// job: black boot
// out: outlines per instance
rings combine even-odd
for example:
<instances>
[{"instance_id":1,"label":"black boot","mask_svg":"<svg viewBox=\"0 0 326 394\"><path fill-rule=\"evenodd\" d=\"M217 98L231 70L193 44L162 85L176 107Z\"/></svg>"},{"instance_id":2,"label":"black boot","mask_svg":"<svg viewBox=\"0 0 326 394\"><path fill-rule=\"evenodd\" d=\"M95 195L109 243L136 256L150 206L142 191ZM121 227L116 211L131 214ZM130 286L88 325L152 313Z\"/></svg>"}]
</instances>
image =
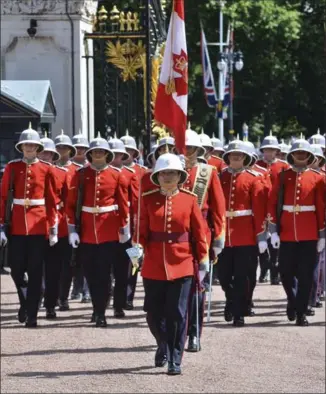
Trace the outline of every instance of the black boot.
<instances>
[{"instance_id":1,"label":"black boot","mask_svg":"<svg viewBox=\"0 0 326 394\"><path fill-rule=\"evenodd\" d=\"M245 317L240 317L236 316L238 317L234 317L233 324L233 326L238 327L243 327L245 323L244 318Z\"/></svg>"},{"instance_id":2,"label":"black boot","mask_svg":"<svg viewBox=\"0 0 326 394\"><path fill-rule=\"evenodd\" d=\"M190 334L189 338L187 351L190 352L197 352L201 350L200 339L195 336L191 336Z\"/></svg>"},{"instance_id":3,"label":"black boot","mask_svg":"<svg viewBox=\"0 0 326 394\"><path fill-rule=\"evenodd\" d=\"M313 307L309 306L307 309L306 314L308 316L314 316L315 314L315 309L314 311Z\"/></svg>"},{"instance_id":4,"label":"black boot","mask_svg":"<svg viewBox=\"0 0 326 394\"><path fill-rule=\"evenodd\" d=\"M124 313L123 309L115 309L114 312L114 317L117 318L123 318L125 317L125 313Z\"/></svg>"},{"instance_id":5,"label":"black boot","mask_svg":"<svg viewBox=\"0 0 326 394\"><path fill-rule=\"evenodd\" d=\"M307 320L305 315L298 315L296 321L296 325L299 326L308 326L309 324L308 320Z\"/></svg>"},{"instance_id":6,"label":"black boot","mask_svg":"<svg viewBox=\"0 0 326 394\"><path fill-rule=\"evenodd\" d=\"M167 374L170 375L180 375L181 373L181 366L178 364L169 361L168 365L168 369Z\"/></svg>"},{"instance_id":7,"label":"black boot","mask_svg":"<svg viewBox=\"0 0 326 394\"><path fill-rule=\"evenodd\" d=\"M97 315L96 322L96 327L105 328L107 327L107 324L106 319L104 315L99 315L98 317Z\"/></svg>"},{"instance_id":8,"label":"black boot","mask_svg":"<svg viewBox=\"0 0 326 394\"><path fill-rule=\"evenodd\" d=\"M59 311L68 311L70 309L69 305L68 300L60 300L59 303Z\"/></svg>"},{"instance_id":9,"label":"black boot","mask_svg":"<svg viewBox=\"0 0 326 394\"><path fill-rule=\"evenodd\" d=\"M47 308L46 311L46 319L55 319L57 317L56 314L55 309L53 308Z\"/></svg>"},{"instance_id":10,"label":"black boot","mask_svg":"<svg viewBox=\"0 0 326 394\"><path fill-rule=\"evenodd\" d=\"M27 318L27 313L25 307L20 306L22 307L19 308L18 315L18 321L21 323L25 323Z\"/></svg>"},{"instance_id":11,"label":"black boot","mask_svg":"<svg viewBox=\"0 0 326 394\"><path fill-rule=\"evenodd\" d=\"M166 343L159 345L156 351L155 356L155 367L163 367L166 365L167 361L167 354Z\"/></svg>"},{"instance_id":12,"label":"black boot","mask_svg":"<svg viewBox=\"0 0 326 394\"><path fill-rule=\"evenodd\" d=\"M233 315L231 309L231 304L227 302L224 309L224 318L226 322L231 322L233 318Z\"/></svg>"},{"instance_id":13,"label":"black boot","mask_svg":"<svg viewBox=\"0 0 326 394\"><path fill-rule=\"evenodd\" d=\"M37 326L37 320L38 319L34 318L27 317L27 319L25 323L25 327L28 328L36 328Z\"/></svg>"},{"instance_id":14,"label":"black boot","mask_svg":"<svg viewBox=\"0 0 326 394\"><path fill-rule=\"evenodd\" d=\"M95 312L93 312L91 318L90 323L95 323L96 321L97 316Z\"/></svg>"},{"instance_id":15,"label":"black boot","mask_svg":"<svg viewBox=\"0 0 326 394\"><path fill-rule=\"evenodd\" d=\"M289 321L293 321L295 320L297 316L296 317L296 312L294 307L288 303L286 312L287 314L288 319Z\"/></svg>"}]
</instances>

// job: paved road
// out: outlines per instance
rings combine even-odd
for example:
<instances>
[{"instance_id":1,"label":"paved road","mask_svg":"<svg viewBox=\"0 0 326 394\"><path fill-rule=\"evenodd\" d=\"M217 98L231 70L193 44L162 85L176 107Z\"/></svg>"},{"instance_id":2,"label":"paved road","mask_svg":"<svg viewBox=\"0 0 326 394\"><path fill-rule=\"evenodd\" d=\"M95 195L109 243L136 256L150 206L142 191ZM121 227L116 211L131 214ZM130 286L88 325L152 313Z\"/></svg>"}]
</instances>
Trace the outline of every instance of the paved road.
<instances>
[{"instance_id":1,"label":"paved road","mask_svg":"<svg viewBox=\"0 0 326 394\"><path fill-rule=\"evenodd\" d=\"M91 314L90 306L75 301L71 302L72 310L68 312L58 312L57 321L49 322L44 319L44 309L40 314L38 329L26 329L16 321L18 301L10 276L1 276L1 393L123 393L132 392L136 393L171 392L179 393L202 392L241 392L246 393L255 392L296 393L302 392L325 393L325 320L324 309L319 309L315 317L310 318L310 327L297 327L286 320L284 295L281 286L258 285L255 293L256 317L247 318L247 326L243 328L234 328L222 320L222 293L220 287L214 286L212 320L206 326L202 343L204 349L198 354L185 353L183 361L183 376L165 376L165 369L153 369L154 342L147 328L142 309L142 287L138 287L135 310L129 313L125 320L112 319L112 308L107 311L108 329L93 328L88 322Z\"/></svg>"}]
</instances>

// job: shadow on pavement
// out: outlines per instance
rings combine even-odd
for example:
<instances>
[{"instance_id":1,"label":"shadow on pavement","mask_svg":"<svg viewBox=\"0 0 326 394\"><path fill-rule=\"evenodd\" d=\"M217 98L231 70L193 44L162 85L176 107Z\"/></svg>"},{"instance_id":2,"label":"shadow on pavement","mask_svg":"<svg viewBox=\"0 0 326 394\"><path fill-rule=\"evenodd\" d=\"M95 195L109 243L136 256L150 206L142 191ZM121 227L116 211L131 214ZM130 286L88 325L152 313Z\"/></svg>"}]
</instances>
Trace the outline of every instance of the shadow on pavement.
<instances>
[{"instance_id":1,"label":"shadow on pavement","mask_svg":"<svg viewBox=\"0 0 326 394\"><path fill-rule=\"evenodd\" d=\"M159 371L152 366L145 366L133 367L127 368L123 368L103 370L93 370L71 371L54 372L32 371L9 374L7 375L11 377L34 378L46 378L48 379L69 376L99 375L122 374L138 374L140 375L145 374L150 374L146 372L142 373L142 371L151 370L154 371L149 375L165 374L165 372ZM155 371L156 369L157 373L153 372Z\"/></svg>"}]
</instances>

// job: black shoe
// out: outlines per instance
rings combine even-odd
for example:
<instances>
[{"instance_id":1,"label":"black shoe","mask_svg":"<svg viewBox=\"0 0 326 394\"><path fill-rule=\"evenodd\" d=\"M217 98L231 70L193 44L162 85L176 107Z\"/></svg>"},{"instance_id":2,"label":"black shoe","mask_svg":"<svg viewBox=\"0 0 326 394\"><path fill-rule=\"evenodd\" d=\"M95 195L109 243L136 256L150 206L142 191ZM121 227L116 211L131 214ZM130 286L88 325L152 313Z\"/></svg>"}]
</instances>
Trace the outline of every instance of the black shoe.
<instances>
[{"instance_id":1,"label":"black shoe","mask_svg":"<svg viewBox=\"0 0 326 394\"><path fill-rule=\"evenodd\" d=\"M107 324L105 316L101 315L102 316L97 316L96 321L96 327L105 328L107 327Z\"/></svg>"},{"instance_id":2,"label":"black shoe","mask_svg":"<svg viewBox=\"0 0 326 394\"><path fill-rule=\"evenodd\" d=\"M81 303L89 303L91 302L91 298L89 294L85 294L87 295L83 295L81 301Z\"/></svg>"},{"instance_id":3,"label":"black shoe","mask_svg":"<svg viewBox=\"0 0 326 394\"><path fill-rule=\"evenodd\" d=\"M261 275L259 278L259 283L267 283L268 280L267 279L266 275Z\"/></svg>"},{"instance_id":4,"label":"black shoe","mask_svg":"<svg viewBox=\"0 0 326 394\"><path fill-rule=\"evenodd\" d=\"M68 300L60 300L59 303L59 311L68 311L70 309L69 305Z\"/></svg>"},{"instance_id":5,"label":"black shoe","mask_svg":"<svg viewBox=\"0 0 326 394\"><path fill-rule=\"evenodd\" d=\"M201 350L201 348L200 339L195 336L189 336L188 346L187 351L190 352L197 352Z\"/></svg>"},{"instance_id":6,"label":"black shoe","mask_svg":"<svg viewBox=\"0 0 326 394\"><path fill-rule=\"evenodd\" d=\"M278 278L275 278L271 279L271 285L280 285L280 280Z\"/></svg>"},{"instance_id":7,"label":"black shoe","mask_svg":"<svg viewBox=\"0 0 326 394\"><path fill-rule=\"evenodd\" d=\"M156 351L155 356L155 367L163 367L165 366L167 362L166 345L164 346L159 346Z\"/></svg>"},{"instance_id":8,"label":"black shoe","mask_svg":"<svg viewBox=\"0 0 326 394\"><path fill-rule=\"evenodd\" d=\"M27 318L27 313L25 308L21 307L20 306L18 313L18 321L21 323L25 323Z\"/></svg>"},{"instance_id":9,"label":"black shoe","mask_svg":"<svg viewBox=\"0 0 326 394\"><path fill-rule=\"evenodd\" d=\"M127 310L133 310L134 308L134 306L132 302L131 301L127 301L124 309Z\"/></svg>"},{"instance_id":10,"label":"black shoe","mask_svg":"<svg viewBox=\"0 0 326 394\"><path fill-rule=\"evenodd\" d=\"M90 323L95 323L96 321L97 316L96 316L95 312L93 312L91 318Z\"/></svg>"},{"instance_id":11,"label":"black shoe","mask_svg":"<svg viewBox=\"0 0 326 394\"><path fill-rule=\"evenodd\" d=\"M37 326L37 319L35 318L28 318L27 316L27 319L25 323L25 327L28 328L36 328Z\"/></svg>"},{"instance_id":12,"label":"black shoe","mask_svg":"<svg viewBox=\"0 0 326 394\"><path fill-rule=\"evenodd\" d=\"M244 318L242 317L235 317L233 321L233 326L238 327L243 327L245 323Z\"/></svg>"},{"instance_id":13,"label":"black shoe","mask_svg":"<svg viewBox=\"0 0 326 394\"><path fill-rule=\"evenodd\" d=\"M2 267L0 271L0 275L9 275L11 274Z\"/></svg>"},{"instance_id":14,"label":"black shoe","mask_svg":"<svg viewBox=\"0 0 326 394\"><path fill-rule=\"evenodd\" d=\"M251 306L249 307L248 308L246 316L251 317L255 316L255 313Z\"/></svg>"},{"instance_id":15,"label":"black shoe","mask_svg":"<svg viewBox=\"0 0 326 394\"><path fill-rule=\"evenodd\" d=\"M307 320L305 315L300 315L302 316L297 316L296 323L297 326L308 326L309 324L308 320Z\"/></svg>"},{"instance_id":16,"label":"black shoe","mask_svg":"<svg viewBox=\"0 0 326 394\"><path fill-rule=\"evenodd\" d=\"M181 373L181 369L180 365L177 364L173 362L169 362L168 365L168 369L167 374L170 375L180 375Z\"/></svg>"},{"instance_id":17,"label":"black shoe","mask_svg":"<svg viewBox=\"0 0 326 394\"><path fill-rule=\"evenodd\" d=\"M313 307L309 306L306 312L306 315L309 316L314 316L315 314L315 309L314 311Z\"/></svg>"},{"instance_id":18,"label":"black shoe","mask_svg":"<svg viewBox=\"0 0 326 394\"><path fill-rule=\"evenodd\" d=\"M316 301L316 303L315 307L318 308L322 308L323 306L322 302L320 301Z\"/></svg>"},{"instance_id":19,"label":"black shoe","mask_svg":"<svg viewBox=\"0 0 326 394\"><path fill-rule=\"evenodd\" d=\"M56 314L55 309L53 308L47 308L46 311L46 319L55 319L57 317Z\"/></svg>"},{"instance_id":20,"label":"black shoe","mask_svg":"<svg viewBox=\"0 0 326 394\"><path fill-rule=\"evenodd\" d=\"M295 309L288 304L287 307L287 311L286 309L287 316L289 321L293 321L295 320L297 316L296 317L296 313Z\"/></svg>"},{"instance_id":21,"label":"black shoe","mask_svg":"<svg viewBox=\"0 0 326 394\"><path fill-rule=\"evenodd\" d=\"M224 309L224 318L226 322L231 322L233 318L233 315L231 311L230 306L226 305Z\"/></svg>"},{"instance_id":22,"label":"black shoe","mask_svg":"<svg viewBox=\"0 0 326 394\"><path fill-rule=\"evenodd\" d=\"M115 309L114 312L114 317L117 318L124 318L125 316L125 314L123 310L121 309Z\"/></svg>"}]
</instances>

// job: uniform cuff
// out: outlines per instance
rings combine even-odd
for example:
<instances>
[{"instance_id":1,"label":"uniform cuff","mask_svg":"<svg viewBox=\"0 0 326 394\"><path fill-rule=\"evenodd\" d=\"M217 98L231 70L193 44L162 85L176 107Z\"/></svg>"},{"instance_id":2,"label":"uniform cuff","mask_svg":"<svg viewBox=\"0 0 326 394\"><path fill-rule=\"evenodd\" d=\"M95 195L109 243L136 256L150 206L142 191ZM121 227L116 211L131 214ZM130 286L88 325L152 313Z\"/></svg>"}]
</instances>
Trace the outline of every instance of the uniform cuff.
<instances>
[{"instance_id":1,"label":"uniform cuff","mask_svg":"<svg viewBox=\"0 0 326 394\"><path fill-rule=\"evenodd\" d=\"M124 243L128 241L131 237L130 229L130 225L129 223L125 226L120 228L119 231L119 239L120 243Z\"/></svg>"},{"instance_id":2,"label":"uniform cuff","mask_svg":"<svg viewBox=\"0 0 326 394\"><path fill-rule=\"evenodd\" d=\"M68 231L69 235L73 233L76 233L76 229L75 225L71 224L68 224Z\"/></svg>"},{"instance_id":3,"label":"uniform cuff","mask_svg":"<svg viewBox=\"0 0 326 394\"><path fill-rule=\"evenodd\" d=\"M210 261L206 260L199 263L199 271L202 271L209 272L209 262Z\"/></svg>"},{"instance_id":4,"label":"uniform cuff","mask_svg":"<svg viewBox=\"0 0 326 394\"><path fill-rule=\"evenodd\" d=\"M267 241L267 235L266 231L263 232L258 234L257 237L257 242L266 241Z\"/></svg>"},{"instance_id":5,"label":"uniform cuff","mask_svg":"<svg viewBox=\"0 0 326 394\"><path fill-rule=\"evenodd\" d=\"M50 228L49 231L49 235L52 236L57 236L58 234L58 227L56 224L55 226Z\"/></svg>"},{"instance_id":6,"label":"uniform cuff","mask_svg":"<svg viewBox=\"0 0 326 394\"><path fill-rule=\"evenodd\" d=\"M224 236L218 239L214 239L214 241L213 241L211 246L214 248L216 247L217 248L223 249L225 245L225 238Z\"/></svg>"}]
</instances>

